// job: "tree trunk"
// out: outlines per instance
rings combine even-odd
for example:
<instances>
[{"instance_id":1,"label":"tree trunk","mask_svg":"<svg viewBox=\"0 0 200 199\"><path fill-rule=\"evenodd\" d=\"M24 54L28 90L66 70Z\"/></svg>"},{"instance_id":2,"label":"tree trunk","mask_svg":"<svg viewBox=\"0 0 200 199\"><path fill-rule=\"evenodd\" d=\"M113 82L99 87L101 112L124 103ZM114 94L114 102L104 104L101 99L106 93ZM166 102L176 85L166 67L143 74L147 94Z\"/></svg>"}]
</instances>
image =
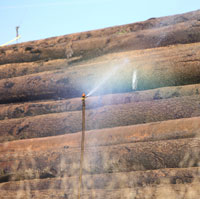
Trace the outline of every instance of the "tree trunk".
<instances>
[{"instance_id":1,"label":"tree trunk","mask_svg":"<svg viewBox=\"0 0 200 199\"><path fill-rule=\"evenodd\" d=\"M155 170L141 171L114 173L109 173L89 175L83 175L83 184L84 188L89 190L94 189L105 189L110 187L111 189L134 188L136 187L156 185L179 184L190 183L199 181L199 167L192 167L190 168L168 168ZM31 190L46 190L50 188L55 189L62 189L63 183L65 184L65 189L71 189L77 186L78 176L68 177L67 178L65 174L64 177L60 178L33 179L28 181ZM19 181L10 181L6 183L0 183L0 190L5 190L9 191L13 190L15 191L20 190L20 185L27 182Z\"/></svg>"},{"instance_id":2,"label":"tree trunk","mask_svg":"<svg viewBox=\"0 0 200 199\"><path fill-rule=\"evenodd\" d=\"M4 79L8 78L22 76L37 73L47 71L51 71L61 69L66 69L70 67L75 63L76 63L78 58L73 58L69 59L60 59L52 60L46 61L48 60L42 60L34 62L17 63L13 63L1 65L0 70L0 79Z\"/></svg>"},{"instance_id":3,"label":"tree trunk","mask_svg":"<svg viewBox=\"0 0 200 199\"><path fill-rule=\"evenodd\" d=\"M92 36L93 34L96 35L98 31L71 35L62 36L34 42L29 42L18 45L14 45L7 47L1 48L0 53L0 64L13 63L24 62L28 62L42 60L55 59L75 57L80 56L84 59L95 57L103 54L112 52L132 50L150 48L175 44L199 42L200 40L200 21L197 19L199 15L199 11L198 11L198 16L194 17L195 19L183 22L184 20L180 23L174 22L159 26L150 25L150 28L136 28L137 31L131 30L131 25L119 31L120 28L116 28L114 32L98 36ZM145 22L151 24L152 20ZM99 32L105 31L104 30L100 30ZM109 32L109 29L106 30Z\"/></svg>"},{"instance_id":4,"label":"tree trunk","mask_svg":"<svg viewBox=\"0 0 200 199\"><path fill-rule=\"evenodd\" d=\"M140 199L144 199L144 194L146 199L157 199L166 198L170 195L170 199L186 199L184 198L191 199L195 199L200 198L200 190L199 188L200 184L198 183L184 184L166 185L139 187L132 189L107 189L103 190L99 189L95 190L88 190L90 191L84 190L81 194L81 198L94 199L92 198L99 199L130 199L135 198ZM54 190L54 189L30 191L28 189L23 191L1 191L2 195L6 195L6 199L16 199L16 197L19 197L27 199L31 197L35 199L51 198L68 199L78 199L77 188L76 186L73 190ZM28 182L25 182L22 186L28 186Z\"/></svg>"},{"instance_id":5,"label":"tree trunk","mask_svg":"<svg viewBox=\"0 0 200 199\"><path fill-rule=\"evenodd\" d=\"M151 101L123 104L102 107L97 109L87 110L86 113L86 129L89 130L96 129L109 128L119 126L123 126L146 123L173 119L186 118L200 116L199 101L199 95L194 97L183 97ZM82 127L81 122L81 111L73 111L71 112L49 114L38 116L15 119L4 120L0 121L1 130L0 135L0 141L20 139L29 138L51 136L62 134L80 132Z\"/></svg>"},{"instance_id":6,"label":"tree trunk","mask_svg":"<svg viewBox=\"0 0 200 199\"><path fill-rule=\"evenodd\" d=\"M121 59L115 60L113 55L106 56L109 60L106 65L105 62L98 64L94 63L83 66L78 66L72 69L61 71L63 70L45 72L36 74L0 80L0 103L6 103L20 101L26 101L53 98L65 98L80 97L82 93L98 95L99 94L116 93L129 92L135 90L140 90L151 89L161 87L182 85L200 83L200 61L198 60L200 55L200 43L195 44L183 45L175 47L171 47L159 49L123 53L119 55ZM150 56L154 53L153 57Z\"/></svg>"},{"instance_id":7,"label":"tree trunk","mask_svg":"<svg viewBox=\"0 0 200 199\"><path fill-rule=\"evenodd\" d=\"M121 94L121 93L109 95L105 95L97 97L91 97L87 98L86 103L86 109L91 109L105 106L109 105L126 104L134 102L153 101L151 100L165 99L177 97L190 96L199 95L200 91L200 84L194 84L192 85L181 86L173 87L165 87L156 89L137 92L125 93ZM6 119L26 117L27 116L33 116L46 114L53 113L57 113L69 111L80 111L82 108L82 103L80 98L72 98L72 99L52 101L53 100L46 101L34 102L15 104L4 104L0 105L0 120Z\"/></svg>"},{"instance_id":8,"label":"tree trunk","mask_svg":"<svg viewBox=\"0 0 200 199\"><path fill-rule=\"evenodd\" d=\"M191 118L188 118L158 122L138 125L119 127L105 129L95 130L86 131L85 147L100 146L104 146L120 144L142 142L156 141L163 140L167 140L200 137L200 117L195 117ZM28 149L32 151L41 151L50 150L58 148L62 148L67 146L67 148L75 148L80 147L81 139L81 132L77 133L64 135L33 139L27 139L16 141L1 143L0 146L0 151L3 156L9 156L9 154L14 152L19 153Z\"/></svg>"},{"instance_id":9,"label":"tree trunk","mask_svg":"<svg viewBox=\"0 0 200 199\"><path fill-rule=\"evenodd\" d=\"M0 48L0 143L0 186L1 198L33 198L37 199L50 198L77 199L77 192L80 167L81 119L81 113L82 105L80 97L83 92L87 94L86 103L86 135L83 168L83 184L81 198L110 199L126 199L135 198L158 199L170 197L170 199L200 198L199 184L200 146L200 108L199 104L200 96L200 42L200 18L200 10L194 12L157 19L153 18L146 21L127 25L52 38L8 46ZM6 104L15 102L23 102L16 104Z\"/></svg>"},{"instance_id":10,"label":"tree trunk","mask_svg":"<svg viewBox=\"0 0 200 199\"><path fill-rule=\"evenodd\" d=\"M199 174L198 176L199 169L195 167L193 168L187 168L179 169L175 168L171 169L165 169L146 171L141 171L118 173L113 173L90 175L83 175L83 190L92 191L96 189L104 189L106 192L106 189L112 189L113 191L119 189L136 189L147 186L156 186L161 185L166 187L170 185L175 187L175 184L179 185L183 185L187 186L186 184L187 182L189 187L191 185L195 182L199 181ZM61 192L63 190L68 191L72 190L77 191L78 177L63 177L61 178L57 178L49 179L51 178L43 179L39 179L23 181L12 181L5 183L0 183L0 188L1 192L9 193L13 191L26 191L28 186L29 191L45 191L56 190Z\"/></svg>"},{"instance_id":11,"label":"tree trunk","mask_svg":"<svg viewBox=\"0 0 200 199\"><path fill-rule=\"evenodd\" d=\"M181 168L194 167L198 166L200 159L200 138L195 138L191 139L182 139L148 142L128 143L119 145L90 147L85 149L83 171L84 174L93 174L112 173L121 172L142 171L159 169L170 168ZM1 160L0 164L1 172L1 182L13 180L19 180L41 178L69 176L76 176L79 174L80 160L80 148L68 148L66 145L65 147L52 150L40 151L32 151L28 149L24 151L16 153L10 153L10 155L1 155Z\"/></svg>"}]
</instances>

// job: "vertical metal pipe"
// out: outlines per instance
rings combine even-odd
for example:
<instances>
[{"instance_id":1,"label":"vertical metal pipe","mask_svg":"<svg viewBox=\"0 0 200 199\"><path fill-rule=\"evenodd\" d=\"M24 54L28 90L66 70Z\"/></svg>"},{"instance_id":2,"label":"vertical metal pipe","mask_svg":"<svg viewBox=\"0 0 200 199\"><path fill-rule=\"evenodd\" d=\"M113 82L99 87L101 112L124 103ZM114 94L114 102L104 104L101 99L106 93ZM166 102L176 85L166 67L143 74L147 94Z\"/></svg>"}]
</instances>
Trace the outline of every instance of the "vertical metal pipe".
<instances>
[{"instance_id":1,"label":"vertical metal pipe","mask_svg":"<svg viewBox=\"0 0 200 199\"><path fill-rule=\"evenodd\" d=\"M80 164L80 169L79 180L78 195L78 199L80 199L81 192L82 186L82 172L83 168L84 156L84 150L85 134L85 99L86 97L84 92L82 95L82 130L81 145L81 149Z\"/></svg>"},{"instance_id":2,"label":"vertical metal pipe","mask_svg":"<svg viewBox=\"0 0 200 199\"><path fill-rule=\"evenodd\" d=\"M19 36L19 28L21 27L17 26L16 27L16 38L18 38L16 41L18 44L18 42L19 37L18 39Z\"/></svg>"}]
</instances>

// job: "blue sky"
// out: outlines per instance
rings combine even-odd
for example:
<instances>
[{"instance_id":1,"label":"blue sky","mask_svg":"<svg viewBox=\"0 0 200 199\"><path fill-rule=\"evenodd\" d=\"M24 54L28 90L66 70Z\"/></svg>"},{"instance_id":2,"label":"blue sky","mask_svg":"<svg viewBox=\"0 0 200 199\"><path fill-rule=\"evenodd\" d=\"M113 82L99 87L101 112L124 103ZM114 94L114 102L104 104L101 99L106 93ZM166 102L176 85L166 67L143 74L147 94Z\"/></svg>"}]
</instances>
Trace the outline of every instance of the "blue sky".
<instances>
[{"instance_id":1,"label":"blue sky","mask_svg":"<svg viewBox=\"0 0 200 199\"><path fill-rule=\"evenodd\" d=\"M142 21L152 17L157 17L183 13L195 10L200 9L200 0L125 0L0 0L0 45L15 38L16 32L15 27L20 26L19 32L21 36L20 42L35 40L56 36L96 29Z\"/></svg>"}]
</instances>

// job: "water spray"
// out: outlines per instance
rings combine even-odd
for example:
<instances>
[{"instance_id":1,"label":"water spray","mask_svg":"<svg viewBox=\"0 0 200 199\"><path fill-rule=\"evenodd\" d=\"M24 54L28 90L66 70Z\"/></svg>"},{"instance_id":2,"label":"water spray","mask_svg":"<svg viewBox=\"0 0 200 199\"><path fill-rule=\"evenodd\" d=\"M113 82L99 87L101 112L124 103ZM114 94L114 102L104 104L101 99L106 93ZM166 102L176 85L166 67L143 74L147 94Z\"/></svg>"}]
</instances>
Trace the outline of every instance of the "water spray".
<instances>
[{"instance_id":1,"label":"water spray","mask_svg":"<svg viewBox=\"0 0 200 199\"><path fill-rule=\"evenodd\" d=\"M107 71L107 74L105 71L104 75L100 81L100 82L97 83L97 85L95 85L95 87L88 93L86 97L88 97L95 93L100 88L103 86L105 86L105 85L109 80L111 78L116 75L117 72L128 64L129 64L129 59L126 59L122 60L122 62L118 64L111 68L109 69L111 70Z\"/></svg>"},{"instance_id":2,"label":"water spray","mask_svg":"<svg viewBox=\"0 0 200 199\"><path fill-rule=\"evenodd\" d=\"M84 156L85 132L85 110L86 106L85 103L85 99L90 96L94 93L101 87L122 67L128 63L129 63L129 60L127 59L125 59L123 63L118 65L109 72L111 73L106 74L102 81L98 84L97 84L86 96L84 92L82 95L82 130L81 147L80 165L79 181L78 194L78 199L80 199L81 195L82 185L82 178L83 168ZM132 89L135 90L136 90L137 86L137 70L133 71L132 80Z\"/></svg>"},{"instance_id":3,"label":"water spray","mask_svg":"<svg viewBox=\"0 0 200 199\"><path fill-rule=\"evenodd\" d=\"M80 163L80 167L79 182L78 195L78 199L80 199L81 192L82 186L82 172L83 168L84 156L84 152L85 136L85 102L86 96L84 92L82 95L82 130L81 145L81 150Z\"/></svg>"},{"instance_id":4,"label":"water spray","mask_svg":"<svg viewBox=\"0 0 200 199\"><path fill-rule=\"evenodd\" d=\"M137 76L137 70L135 70L133 71L132 80L132 90L136 90L137 88L137 81L138 83Z\"/></svg>"}]
</instances>

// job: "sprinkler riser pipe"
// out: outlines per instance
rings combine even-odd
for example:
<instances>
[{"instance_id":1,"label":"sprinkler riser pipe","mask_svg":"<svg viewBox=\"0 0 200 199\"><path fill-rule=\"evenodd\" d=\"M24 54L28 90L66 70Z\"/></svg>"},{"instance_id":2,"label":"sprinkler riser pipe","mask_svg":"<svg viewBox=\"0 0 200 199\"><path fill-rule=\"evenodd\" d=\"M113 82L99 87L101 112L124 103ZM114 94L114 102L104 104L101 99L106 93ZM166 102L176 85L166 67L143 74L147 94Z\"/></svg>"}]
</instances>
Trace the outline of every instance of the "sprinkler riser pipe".
<instances>
[{"instance_id":1,"label":"sprinkler riser pipe","mask_svg":"<svg viewBox=\"0 0 200 199\"><path fill-rule=\"evenodd\" d=\"M78 197L78 199L80 199L81 192L82 186L82 172L83 168L84 156L84 152L85 136L85 100L86 96L84 92L82 95L82 130L81 145L81 150L80 163L80 167L79 182Z\"/></svg>"}]
</instances>

